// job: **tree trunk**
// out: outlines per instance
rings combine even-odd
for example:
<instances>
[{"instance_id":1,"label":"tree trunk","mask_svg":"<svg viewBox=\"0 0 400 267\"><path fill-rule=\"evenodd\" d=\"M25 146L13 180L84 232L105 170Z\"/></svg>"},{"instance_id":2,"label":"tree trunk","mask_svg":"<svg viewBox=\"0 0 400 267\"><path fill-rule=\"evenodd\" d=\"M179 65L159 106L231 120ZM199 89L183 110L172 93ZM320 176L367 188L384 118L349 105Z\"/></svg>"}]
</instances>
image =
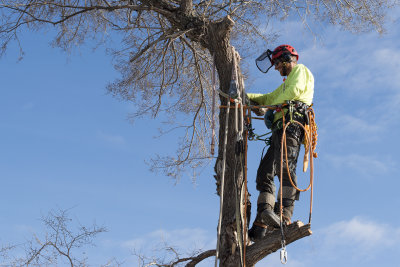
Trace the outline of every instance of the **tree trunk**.
<instances>
[{"instance_id":1,"label":"tree trunk","mask_svg":"<svg viewBox=\"0 0 400 267\"><path fill-rule=\"evenodd\" d=\"M240 258L238 246L238 241L236 221L236 207L237 185L242 184L243 178L243 169L239 166L243 163L235 158L235 150L237 139L235 128L235 113L233 108L229 112L227 145L224 149L225 127L227 108L221 108L219 116L219 138L218 157L215 166L217 185L217 192L221 197L221 183L223 154L223 150L226 149L226 160L224 186L224 196L222 210L222 224L220 236L219 252L220 266L230 266L228 267L240 266ZM232 75L233 57L232 48L229 42L229 34L234 22L228 17L223 21L208 28L211 39L209 43L211 46L210 52L213 54L219 78L220 88L223 92L228 93ZM228 100L224 97L220 95L220 101L222 106L227 106ZM244 210L244 206L241 201L240 209Z\"/></svg>"}]
</instances>

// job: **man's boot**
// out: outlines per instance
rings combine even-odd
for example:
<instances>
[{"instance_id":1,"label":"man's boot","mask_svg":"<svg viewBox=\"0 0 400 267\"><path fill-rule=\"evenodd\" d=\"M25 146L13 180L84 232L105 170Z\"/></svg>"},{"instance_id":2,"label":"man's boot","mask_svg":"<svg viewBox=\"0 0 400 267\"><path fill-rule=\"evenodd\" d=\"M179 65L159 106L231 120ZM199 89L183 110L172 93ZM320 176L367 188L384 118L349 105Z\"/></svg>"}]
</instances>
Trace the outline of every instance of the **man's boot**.
<instances>
[{"instance_id":1,"label":"man's boot","mask_svg":"<svg viewBox=\"0 0 400 267\"><path fill-rule=\"evenodd\" d=\"M257 213L259 216L260 222L266 225L274 227L279 227L280 225L280 218L274 213L273 209L275 201L275 195L269 192L260 192L257 202Z\"/></svg>"},{"instance_id":2,"label":"man's boot","mask_svg":"<svg viewBox=\"0 0 400 267\"><path fill-rule=\"evenodd\" d=\"M271 205L267 204L269 205L265 205L265 209L260 213L261 222L265 224L273 227L276 228L280 227L280 218L274 211Z\"/></svg>"},{"instance_id":3,"label":"man's boot","mask_svg":"<svg viewBox=\"0 0 400 267\"><path fill-rule=\"evenodd\" d=\"M261 192L258 199L257 208L257 214L253 224L251 228L248 233L251 241L255 242L263 238L266 234L268 230L268 227L274 227L275 223L273 219L271 224L269 219L270 213L274 213L272 207L270 203L274 203L275 200L273 195L265 192ZM266 217L267 219L263 218ZM279 222L279 216L278 219Z\"/></svg>"},{"instance_id":4,"label":"man's boot","mask_svg":"<svg viewBox=\"0 0 400 267\"><path fill-rule=\"evenodd\" d=\"M251 241L255 242L261 239L265 236L267 232L269 227L271 227L270 230L274 228L279 228L280 226L280 218L273 210L272 206L264 203L263 205L262 205L264 209L260 212L258 212L255 220L252 227L251 228L248 233L249 237Z\"/></svg>"},{"instance_id":5,"label":"man's boot","mask_svg":"<svg viewBox=\"0 0 400 267\"><path fill-rule=\"evenodd\" d=\"M291 224L291 218L293 214L294 206L295 205L290 205L292 206L287 206L285 207L284 205L283 210L282 218L285 224L287 225Z\"/></svg>"},{"instance_id":6,"label":"man's boot","mask_svg":"<svg viewBox=\"0 0 400 267\"><path fill-rule=\"evenodd\" d=\"M294 200L288 199L283 199L283 209L282 216L283 222L287 225L291 224L291 218L293 214L294 208ZM278 202L276 202L274 206L274 211L280 218L280 203Z\"/></svg>"},{"instance_id":7,"label":"man's boot","mask_svg":"<svg viewBox=\"0 0 400 267\"><path fill-rule=\"evenodd\" d=\"M256 218L251 228L248 232L248 235L251 241L254 242L255 242L263 238L266 234L268 229L267 225L263 224L261 221L259 214L257 214Z\"/></svg>"}]
</instances>

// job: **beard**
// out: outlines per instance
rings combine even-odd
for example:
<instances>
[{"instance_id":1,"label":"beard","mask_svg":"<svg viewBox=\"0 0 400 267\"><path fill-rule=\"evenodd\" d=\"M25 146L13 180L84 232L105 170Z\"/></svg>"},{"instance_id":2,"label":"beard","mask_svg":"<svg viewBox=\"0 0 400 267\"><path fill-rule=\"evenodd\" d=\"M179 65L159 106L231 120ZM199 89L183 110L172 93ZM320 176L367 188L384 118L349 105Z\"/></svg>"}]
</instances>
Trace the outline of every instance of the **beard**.
<instances>
[{"instance_id":1,"label":"beard","mask_svg":"<svg viewBox=\"0 0 400 267\"><path fill-rule=\"evenodd\" d=\"M286 63L282 68L281 76L287 76L288 72L288 70L286 66Z\"/></svg>"}]
</instances>

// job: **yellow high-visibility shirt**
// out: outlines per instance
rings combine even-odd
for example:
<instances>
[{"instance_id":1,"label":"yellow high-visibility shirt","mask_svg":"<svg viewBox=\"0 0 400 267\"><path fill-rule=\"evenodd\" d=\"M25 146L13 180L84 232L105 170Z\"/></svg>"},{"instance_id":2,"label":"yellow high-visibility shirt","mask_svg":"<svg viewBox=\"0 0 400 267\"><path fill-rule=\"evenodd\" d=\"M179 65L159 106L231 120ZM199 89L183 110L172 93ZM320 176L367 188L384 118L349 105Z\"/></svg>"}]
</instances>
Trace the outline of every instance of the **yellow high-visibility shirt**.
<instances>
[{"instance_id":1,"label":"yellow high-visibility shirt","mask_svg":"<svg viewBox=\"0 0 400 267\"><path fill-rule=\"evenodd\" d=\"M248 93L247 95L250 100L254 101L260 105L277 105L284 104L288 100L300 101L310 106L312 103L314 91L314 78L310 70L302 64L297 64L292 70L289 74L286 80L276 89L272 93L262 94ZM282 117L282 113L278 111L275 115L274 122Z\"/></svg>"}]
</instances>

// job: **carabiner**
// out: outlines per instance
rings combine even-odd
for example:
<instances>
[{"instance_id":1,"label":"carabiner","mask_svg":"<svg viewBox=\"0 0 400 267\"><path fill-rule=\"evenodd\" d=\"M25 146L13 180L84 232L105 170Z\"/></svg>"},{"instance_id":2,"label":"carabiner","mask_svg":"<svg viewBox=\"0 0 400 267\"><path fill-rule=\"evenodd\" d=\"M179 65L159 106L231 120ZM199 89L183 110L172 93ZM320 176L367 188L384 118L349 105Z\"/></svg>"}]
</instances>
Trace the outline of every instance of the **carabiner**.
<instances>
[{"instance_id":1,"label":"carabiner","mask_svg":"<svg viewBox=\"0 0 400 267\"><path fill-rule=\"evenodd\" d=\"M280 260L282 264L286 264L287 262L287 252L285 248L286 247L282 247L282 250L280 252Z\"/></svg>"},{"instance_id":2,"label":"carabiner","mask_svg":"<svg viewBox=\"0 0 400 267\"><path fill-rule=\"evenodd\" d=\"M282 250L281 248L280 255L280 260L282 264L286 264L287 262L287 258L286 243L284 239L281 242Z\"/></svg>"}]
</instances>

